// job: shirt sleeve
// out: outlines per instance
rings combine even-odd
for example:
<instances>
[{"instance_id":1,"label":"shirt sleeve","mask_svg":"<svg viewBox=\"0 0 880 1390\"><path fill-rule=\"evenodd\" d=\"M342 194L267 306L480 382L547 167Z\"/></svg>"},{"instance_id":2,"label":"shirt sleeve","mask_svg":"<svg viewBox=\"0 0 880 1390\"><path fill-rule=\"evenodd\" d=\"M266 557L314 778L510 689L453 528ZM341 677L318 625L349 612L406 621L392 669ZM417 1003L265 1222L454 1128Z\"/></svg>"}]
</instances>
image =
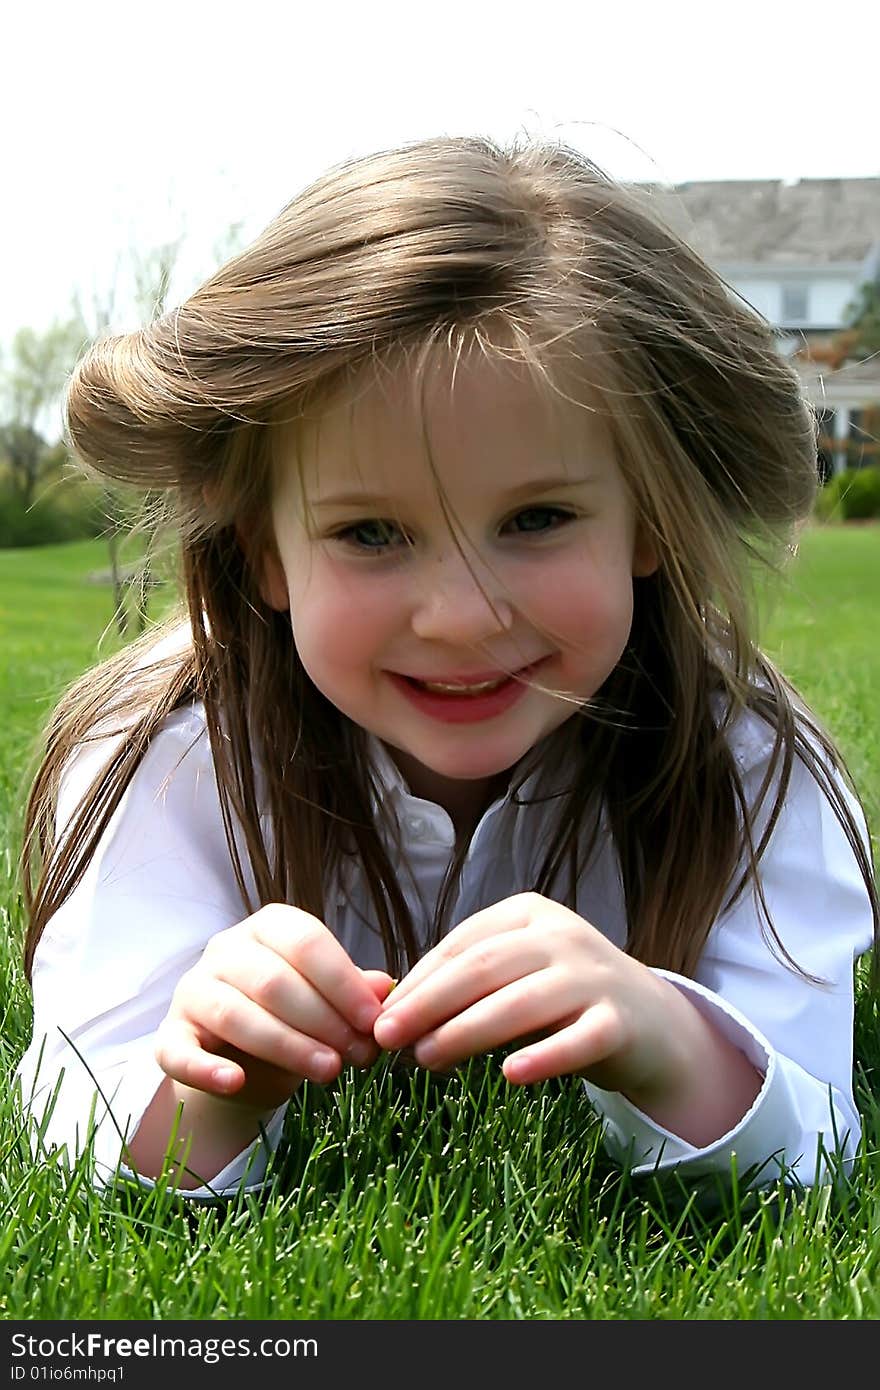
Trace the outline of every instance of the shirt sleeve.
<instances>
[{"instance_id":1,"label":"shirt sleeve","mask_svg":"<svg viewBox=\"0 0 880 1390\"><path fill-rule=\"evenodd\" d=\"M232 871L204 719L198 707L174 712L152 741L78 886L47 924L36 949L32 981L34 1020L31 1042L17 1069L23 1106L33 1119L31 1142L35 1157L65 1148L69 1164L80 1157L92 1137L95 1185L106 1186L116 1173L147 1187L155 1184L127 1168L121 1157L165 1075L154 1056L155 1036L181 975L197 961L212 935L244 919L248 911ZM285 1106L271 1117L264 1133L208 1184L180 1195L203 1201L261 1186L270 1154L279 1141ZM113 739L80 748L66 769L60 790L57 820L59 836L113 747Z\"/></svg>"},{"instance_id":2,"label":"shirt sleeve","mask_svg":"<svg viewBox=\"0 0 880 1390\"><path fill-rule=\"evenodd\" d=\"M663 1128L619 1095L585 1083L590 1100L602 1118L607 1149L617 1161L629 1164L635 1175L676 1169L687 1179L714 1173L729 1177L732 1164L755 1187L779 1178L807 1186L829 1179L833 1166L849 1172L862 1131L853 1095L854 963L873 943L873 920L870 898L851 847L825 793L800 759L795 757L784 806L759 865L761 884L773 925L786 950L802 969L827 983L813 984L778 958L761 932L763 918L752 887L715 922L693 981L665 970L654 971L677 986L722 1034L740 1048L765 1079L752 1107L726 1135L700 1149ZM761 756L740 772L751 805L769 765L769 746L765 738ZM835 773L835 781L854 816L870 861L870 841L859 804ZM763 806L772 805L772 790Z\"/></svg>"}]
</instances>

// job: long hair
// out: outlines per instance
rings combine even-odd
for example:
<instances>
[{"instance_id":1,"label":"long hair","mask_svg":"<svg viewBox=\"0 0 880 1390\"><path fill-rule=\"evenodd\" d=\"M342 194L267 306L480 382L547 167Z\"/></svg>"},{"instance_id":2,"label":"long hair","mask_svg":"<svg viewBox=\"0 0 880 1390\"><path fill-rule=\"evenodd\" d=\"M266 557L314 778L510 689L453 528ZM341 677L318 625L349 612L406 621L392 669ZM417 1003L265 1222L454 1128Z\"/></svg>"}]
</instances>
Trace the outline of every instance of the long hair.
<instances>
[{"instance_id":1,"label":"long hair","mask_svg":"<svg viewBox=\"0 0 880 1390\"><path fill-rule=\"evenodd\" d=\"M551 842L531 887L544 892L564 868L573 908L582 831L595 843L597 803L604 804L620 866L629 926L628 951L646 963L693 974L714 919L751 886L762 906L767 942L794 967L762 901L759 866L799 757L823 787L856 855L879 921L872 863L831 769L851 778L829 734L757 646L752 579L756 559L775 567L811 509L817 482L815 422L767 324L735 299L716 273L653 215L648 196L620 186L572 148L543 142L497 146L483 138L443 138L344 163L297 195L250 247L227 263L182 305L138 332L97 342L78 365L69 384L65 415L72 448L85 467L163 495L178 530L189 631L180 651L151 661L155 631L73 685L56 709L27 808L22 870L29 919L24 963L28 980L41 931L80 878L150 741L174 707L203 701L233 871L248 909L283 900L325 918L327 888L346 854L358 855L392 974L401 973L418 955L414 925L374 820L375 792L366 735L315 688L298 658L288 615L267 606L248 556L271 544L271 488L277 433L311 417L353 382L402 362L416 379L432 363L471 349L526 365L545 396L574 403L581 388L600 400L637 516L658 549L660 569L634 583L634 619L626 652L600 691L551 734L545 753L571 769L571 784L556 806ZM113 753L59 839L55 809L62 771L76 748L113 730ZM773 733L773 751L757 804L749 804L726 732L743 710L755 710ZM467 848L466 837L454 853L436 908L432 939L441 935ZM260 824L264 793L271 834Z\"/></svg>"}]
</instances>

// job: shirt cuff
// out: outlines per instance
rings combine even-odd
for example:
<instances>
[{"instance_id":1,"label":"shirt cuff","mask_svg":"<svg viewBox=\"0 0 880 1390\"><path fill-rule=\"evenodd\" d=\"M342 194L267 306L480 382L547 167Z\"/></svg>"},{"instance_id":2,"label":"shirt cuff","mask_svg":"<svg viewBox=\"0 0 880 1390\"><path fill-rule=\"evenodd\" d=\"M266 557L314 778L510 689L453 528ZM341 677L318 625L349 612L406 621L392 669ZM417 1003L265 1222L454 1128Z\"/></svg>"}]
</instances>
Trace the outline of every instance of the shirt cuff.
<instances>
[{"instance_id":1,"label":"shirt cuff","mask_svg":"<svg viewBox=\"0 0 880 1390\"><path fill-rule=\"evenodd\" d=\"M59 1117L58 1138L71 1130L73 1109L79 1107L75 1127L74 1155L78 1155L90 1140L92 1147L94 1185L101 1190L119 1180L145 1188L158 1186L155 1181L136 1172L125 1163L125 1147L133 1139L145 1111L166 1076L155 1058L152 1037L145 1037L128 1046L124 1061L104 1067L99 1075L100 1091L95 1099L96 1109L93 1129L88 1127L79 1118L85 1112L92 1085L65 1090L66 1075L62 1080L59 1099L67 1098L65 1110ZM211 1202L240 1192L257 1192L263 1185L269 1161L280 1140L287 1106L286 1102L274 1112L261 1133L211 1180L194 1189L173 1188L180 1194L197 1201ZM113 1076L120 1069L122 1076Z\"/></svg>"},{"instance_id":2,"label":"shirt cuff","mask_svg":"<svg viewBox=\"0 0 880 1390\"><path fill-rule=\"evenodd\" d=\"M208 1204L233 1196L257 1193L263 1188L269 1161L280 1143L287 1107L285 1102L272 1116L259 1136L240 1154L234 1158L211 1180L194 1189L174 1188L175 1193L189 1201ZM102 1186L117 1178L145 1189L152 1189L158 1185L155 1181L136 1172L120 1161L117 1169L102 1175Z\"/></svg>"},{"instance_id":3,"label":"shirt cuff","mask_svg":"<svg viewBox=\"0 0 880 1390\"><path fill-rule=\"evenodd\" d=\"M775 1050L759 1030L732 1005L697 982L663 969L653 967L651 972L678 987L723 1036L735 1045L765 1078L752 1105L735 1126L712 1143L700 1149L661 1126L617 1092L606 1091L585 1080L584 1085L592 1105L602 1118L606 1146L614 1159L627 1165L634 1175L663 1173L686 1164L689 1177L713 1173L729 1174L733 1157L739 1174L755 1169L752 1182L766 1183L781 1174L785 1155L778 1139L785 1126L780 1123L791 1109L788 1087Z\"/></svg>"}]
</instances>

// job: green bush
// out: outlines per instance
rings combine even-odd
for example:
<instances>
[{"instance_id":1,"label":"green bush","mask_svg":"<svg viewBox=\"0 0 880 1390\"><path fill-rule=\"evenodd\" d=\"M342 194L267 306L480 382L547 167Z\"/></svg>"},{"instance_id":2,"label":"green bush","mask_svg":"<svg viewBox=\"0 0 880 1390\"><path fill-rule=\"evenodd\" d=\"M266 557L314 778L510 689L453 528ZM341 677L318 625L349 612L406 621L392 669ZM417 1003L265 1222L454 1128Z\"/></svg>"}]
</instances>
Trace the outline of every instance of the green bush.
<instances>
[{"instance_id":1,"label":"green bush","mask_svg":"<svg viewBox=\"0 0 880 1390\"><path fill-rule=\"evenodd\" d=\"M880 517L880 467L869 466L856 469L847 469L829 479L817 495L815 514L820 521L869 519Z\"/></svg>"},{"instance_id":2,"label":"green bush","mask_svg":"<svg viewBox=\"0 0 880 1390\"><path fill-rule=\"evenodd\" d=\"M855 470L847 470L845 484L841 485L841 501L845 519L864 519L880 517L880 467L870 466Z\"/></svg>"},{"instance_id":3,"label":"green bush","mask_svg":"<svg viewBox=\"0 0 880 1390\"><path fill-rule=\"evenodd\" d=\"M52 544L101 536L107 524L100 490L86 482L72 479L62 481L40 493L30 507L25 507L6 479L0 485L0 548L13 548Z\"/></svg>"}]
</instances>

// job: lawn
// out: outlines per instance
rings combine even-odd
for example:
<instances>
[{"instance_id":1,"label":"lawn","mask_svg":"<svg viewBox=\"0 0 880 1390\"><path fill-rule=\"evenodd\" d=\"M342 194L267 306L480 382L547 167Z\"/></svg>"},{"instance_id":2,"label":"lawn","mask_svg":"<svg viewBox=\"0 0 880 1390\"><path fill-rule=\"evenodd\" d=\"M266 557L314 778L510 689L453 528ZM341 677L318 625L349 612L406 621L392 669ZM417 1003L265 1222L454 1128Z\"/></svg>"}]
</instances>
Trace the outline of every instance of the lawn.
<instances>
[{"instance_id":1,"label":"lawn","mask_svg":"<svg viewBox=\"0 0 880 1390\"><path fill-rule=\"evenodd\" d=\"M880 1313L877 1224L880 1199L878 1050L875 1007L862 990L857 1021L857 1084L866 1137L849 1193L818 1190L791 1201L774 1188L748 1197L734 1191L715 1208L700 1196L634 1183L605 1160L597 1129L573 1080L509 1091L492 1057L451 1078L391 1070L380 1061L372 1073L325 1088L308 1087L291 1111L285 1164L259 1199L242 1198L221 1209L194 1209L166 1192L95 1192L79 1178L66 1183L51 1161L34 1168L16 1131L8 1098L0 1102L3 1161L0 1165L0 1317L14 1319L875 1319ZM10 1074L30 1032L29 999L15 952L24 927L12 867L28 762L40 721L63 685L120 640L112 630L110 589L95 579L107 564L100 542L0 554L0 624L5 660L0 683L0 788L7 831L0 953L6 1006L0 1040L3 1075ZM764 602L763 643L835 733L861 789L875 837L880 819L880 753L876 712L880 675L877 611L880 594L880 526L810 528L777 599Z\"/></svg>"}]
</instances>

